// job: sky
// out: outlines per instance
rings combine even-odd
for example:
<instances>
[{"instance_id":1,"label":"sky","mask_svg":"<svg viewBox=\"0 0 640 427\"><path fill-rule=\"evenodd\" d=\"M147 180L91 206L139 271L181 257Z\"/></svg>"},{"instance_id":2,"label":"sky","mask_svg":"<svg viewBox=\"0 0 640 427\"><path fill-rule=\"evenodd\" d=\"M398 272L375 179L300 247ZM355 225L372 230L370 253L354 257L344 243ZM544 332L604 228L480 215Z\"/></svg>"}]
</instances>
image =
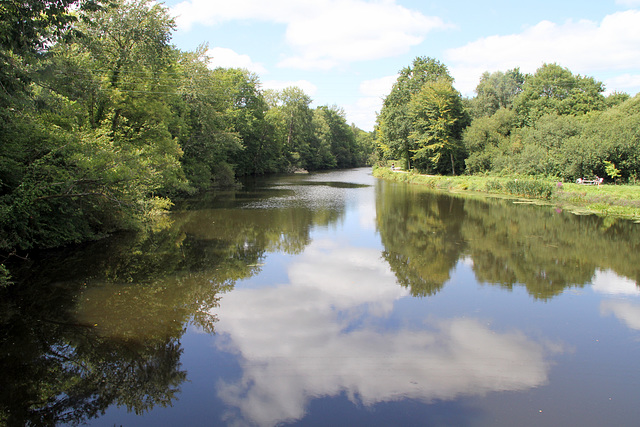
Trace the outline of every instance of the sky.
<instances>
[{"instance_id":1,"label":"sky","mask_svg":"<svg viewBox=\"0 0 640 427\"><path fill-rule=\"evenodd\" d=\"M312 107L335 105L344 110L347 121L366 131L372 131L383 100L390 91L399 71L408 66L419 56L431 57L446 65L455 80L454 86L463 96L473 97L482 72L506 71L518 67L524 73L533 73L545 63L556 63L579 75L592 77L604 83L607 94L617 91L634 95L640 91L640 0L540 0L533 2L505 0L231 0L167 0L162 2L176 19L177 27L171 42L182 50L191 51L206 43L212 67L241 67L258 74L263 89L282 89L288 86L297 86L313 99Z\"/></svg>"}]
</instances>

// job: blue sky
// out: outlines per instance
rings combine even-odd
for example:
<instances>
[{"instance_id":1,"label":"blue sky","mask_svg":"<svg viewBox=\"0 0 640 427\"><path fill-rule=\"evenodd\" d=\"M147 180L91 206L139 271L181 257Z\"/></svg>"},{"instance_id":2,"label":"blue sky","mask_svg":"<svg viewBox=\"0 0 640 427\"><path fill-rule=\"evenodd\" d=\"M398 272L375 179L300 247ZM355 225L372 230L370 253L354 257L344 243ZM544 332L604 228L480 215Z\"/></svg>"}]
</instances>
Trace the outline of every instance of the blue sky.
<instances>
[{"instance_id":1,"label":"blue sky","mask_svg":"<svg viewBox=\"0 0 640 427\"><path fill-rule=\"evenodd\" d=\"M389 92L399 70L409 65L417 55L432 57L446 64L455 80L455 87L465 96L473 96L482 71L505 71L519 66L522 72L532 73L544 63L557 63L577 74L594 77L605 84L607 92L620 91L634 95L640 91L640 0L540 0L533 2L502 0L475 1L467 0L428 1L399 0L165 0L178 25L172 41L181 50L193 50L204 42L208 44L212 67L218 66L246 68L259 75L263 88L279 89L294 85L303 89L315 102L311 106L336 105L344 109L348 121L367 131L372 130L383 99Z\"/></svg>"}]
</instances>

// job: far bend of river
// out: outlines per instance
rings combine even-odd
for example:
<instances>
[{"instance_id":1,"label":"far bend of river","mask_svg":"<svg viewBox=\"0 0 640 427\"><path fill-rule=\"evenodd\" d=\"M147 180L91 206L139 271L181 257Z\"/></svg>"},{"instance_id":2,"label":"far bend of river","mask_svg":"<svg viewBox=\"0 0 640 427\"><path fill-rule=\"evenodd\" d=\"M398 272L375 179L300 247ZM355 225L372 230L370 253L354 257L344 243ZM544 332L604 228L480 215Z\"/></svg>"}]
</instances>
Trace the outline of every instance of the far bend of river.
<instances>
[{"instance_id":1,"label":"far bend of river","mask_svg":"<svg viewBox=\"0 0 640 427\"><path fill-rule=\"evenodd\" d=\"M77 249L48 253L45 259L24 264L23 283L1 293L0 422L8 425L187 426L639 426L640 419L640 224L591 216L577 216L550 206L536 206L511 200L438 194L420 187L375 180L368 169L258 179L235 191L219 192L178 205L163 228L143 235L121 235Z\"/></svg>"}]
</instances>

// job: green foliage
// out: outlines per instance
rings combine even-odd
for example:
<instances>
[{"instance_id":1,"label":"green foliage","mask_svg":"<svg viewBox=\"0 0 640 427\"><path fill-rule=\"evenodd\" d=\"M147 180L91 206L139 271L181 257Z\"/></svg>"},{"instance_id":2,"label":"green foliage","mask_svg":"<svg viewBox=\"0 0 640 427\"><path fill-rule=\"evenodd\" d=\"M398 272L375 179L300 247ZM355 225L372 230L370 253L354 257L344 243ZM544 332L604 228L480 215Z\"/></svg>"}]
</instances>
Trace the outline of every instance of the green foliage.
<instances>
[{"instance_id":1,"label":"green foliage","mask_svg":"<svg viewBox=\"0 0 640 427\"><path fill-rule=\"evenodd\" d=\"M610 108L621 104L630 99L630 95L625 93L617 92L613 92L612 94L608 95L605 99L605 101L607 108Z\"/></svg>"},{"instance_id":2,"label":"green foliage","mask_svg":"<svg viewBox=\"0 0 640 427\"><path fill-rule=\"evenodd\" d=\"M441 79L426 83L418 93L413 96L409 105L409 115L413 129L409 135L414 147L412 158L416 167L421 170L443 173L449 171L454 175L456 174L455 163L455 157L462 152L462 132L468 122L468 118L463 108L460 94L453 87L449 79ZM446 167L447 160L450 160L450 169Z\"/></svg>"},{"instance_id":3,"label":"green foliage","mask_svg":"<svg viewBox=\"0 0 640 427\"><path fill-rule=\"evenodd\" d=\"M358 129L347 126L344 112L336 108L319 107L316 112L310 108L311 98L298 88L288 88L272 96L261 91L258 76L241 69L210 69L205 44L192 52L180 52L169 43L176 24L164 5L148 0L116 0L108 2L73 0L20 2L9 0L0 6L0 122L0 229L0 250L53 247L100 238L117 230L146 227L172 206L170 196L234 184L236 175L280 172L302 168L319 169L363 165L372 153Z\"/></svg>"},{"instance_id":4,"label":"green foliage","mask_svg":"<svg viewBox=\"0 0 640 427\"><path fill-rule=\"evenodd\" d=\"M312 156L310 142L313 138L313 112L310 108L311 98L307 95L298 87L288 87L274 94L273 103L272 108L280 109L279 122L274 125L281 129L280 134L284 136L284 140L282 142L286 159L287 169L291 170L308 168L310 164L309 160Z\"/></svg>"},{"instance_id":5,"label":"green foliage","mask_svg":"<svg viewBox=\"0 0 640 427\"><path fill-rule=\"evenodd\" d=\"M579 115L592 111L605 109L605 100L602 94L604 90L603 84L590 77L585 77L578 75L574 76L568 69L555 64L543 64L534 75L526 77L521 93L514 100L514 108L517 112L522 123L531 126L541 117L550 113L562 115Z\"/></svg>"},{"instance_id":6,"label":"green foliage","mask_svg":"<svg viewBox=\"0 0 640 427\"><path fill-rule=\"evenodd\" d=\"M492 73L486 72L482 74L480 81L476 88L476 97L472 99L471 106L471 111L474 117L478 118L480 117L491 116L501 109L510 109L513 103L513 99L521 92L526 77L520 72L517 67L504 73L499 71Z\"/></svg>"},{"instance_id":7,"label":"green foliage","mask_svg":"<svg viewBox=\"0 0 640 427\"><path fill-rule=\"evenodd\" d=\"M214 169L214 174L215 178L214 182L217 187L229 187L235 185L235 173L232 166L225 162L220 162Z\"/></svg>"},{"instance_id":8,"label":"green foliage","mask_svg":"<svg viewBox=\"0 0 640 427\"><path fill-rule=\"evenodd\" d=\"M566 163L566 177L574 180L581 177L603 176L606 174L605 167L605 160L614 163L619 171L621 180L631 180L640 174L640 135L638 131L640 124L640 97L636 96L621 104L606 111L587 115L582 122L582 129L579 135L566 141L561 152Z\"/></svg>"},{"instance_id":9,"label":"green foliage","mask_svg":"<svg viewBox=\"0 0 640 427\"><path fill-rule=\"evenodd\" d=\"M313 124L315 131L315 137L312 142L314 154L310 162L310 168L316 170L335 168L338 163L336 157L332 152L331 142L333 139L333 134L338 129L332 129L333 113L326 107L316 109L314 113Z\"/></svg>"},{"instance_id":10,"label":"green foliage","mask_svg":"<svg viewBox=\"0 0 640 427\"><path fill-rule=\"evenodd\" d=\"M404 169L410 170L412 160L412 151L416 149L409 136L414 129L409 110L409 104L413 96L417 94L427 82L433 82L442 79L453 81L446 66L435 59L424 57L416 57L411 65L401 70L391 92L385 99L381 110L378 116L378 134L377 143L383 158L402 159Z\"/></svg>"},{"instance_id":11,"label":"green foliage","mask_svg":"<svg viewBox=\"0 0 640 427\"><path fill-rule=\"evenodd\" d=\"M9 271L4 264L0 264L0 289L10 285L14 282L11 281L11 276Z\"/></svg>"},{"instance_id":12,"label":"green foliage","mask_svg":"<svg viewBox=\"0 0 640 427\"><path fill-rule=\"evenodd\" d=\"M66 35L72 27L73 23L77 21L77 14L70 12L71 7L75 7L81 10L96 10L103 1L97 0L4 0L0 9L0 46L8 50L18 53L36 52L41 51L49 44Z\"/></svg>"},{"instance_id":13,"label":"green foliage","mask_svg":"<svg viewBox=\"0 0 640 427\"><path fill-rule=\"evenodd\" d=\"M463 134L463 143L468 155L465 162L468 173L480 173L492 170L499 162L499 158L503 150L507 150L510 147L509 138L515 126L516 120L516 116L514 110L502 108L490 117L482 117L474 119L470 126L466 128Z\"/></svg>"},{"instance_id":14,"label":"green foliage","mask_svg":"<svg viewBox=\"0 0 640 427\"><path fill-rule=\"evenodd\" d=\"M609 161L604 161L605 167L605 171L610 178L614 180L620 176L620 171L616 168L615 164Z\"/></svg>"},{"instance_id":15,"label":"green foliage","mask_svg":"<svg viewBox=\"0 0 640 427\"><path fill-rule=\"evenodd\" d=\"M509 193L514 195L527 197L549 199L553 193L555 189L554 185L546 181L529 179L514 179L512 180L508 180L503 183L504 190Z\"/></svg>"},{"instance_id":16,"label":"green foliage","mask_svg":"<svg viewBox=\"0 0 640 427\"><path fill-rule=\"evenodd\" d=\"M348 168L364 164L364 162L359 154L362 150L357 146L356 131L346 123L346 117L344 111L336 106L328 107L318 107L314 118L316 139L318 146L314 148L320 158L318 163L311 169Z\"/></svg>"},{"instance_id":17,"label":"green foliage","mask_svg":"<svg viewBox=\"0 0 640 427\"><path fill-rule=\"evenodd\" d=\"M637 179L640 169L639 139L638 130L640 123L638 96L631 98L626 94L615 93L606 98L602 95L603 85L592 78L573 74L567 69L555 64L545 64L532 75L525 76L521 91L513 97L511 108L478 110L487 96L486 87L495 75L484 74L478 97L467 102L476 116L462 138L469 157L465 161L468 173L480 173L517 174L535 176L553 176L568 181L606 175L605 162L615 163L620 180L633 181ZM495 79L503 75L497 74Z\"/></svg>"},{"instance_id":18,"label":"green foliage","mask_svg":"<svg viewBox=\"0 0 640 427\"><path fill-rule=\"evenodd\" d=\"M162 9L144 1L119 4L122 9L106 9L93 14L96 19L92 23L79 25L86 36L51 48L51 59L41 61L42 71L37 77L38 85L33 89L31 114L23 117L38 124L38 132L26 132L14 145L28 146L32 140L39 140L40 151L22 150L30 155L17 158L18 149L13 150L12 162L2 161L4 165L11 165L8 182L12 183L2 200L7 213L2 225L8 236L5 248L51 247L95 238L118 229L138 226L169 206L168 201L157 196L180 188L185 184L179 161L182 151L168 129L170 111L166 103L154 92L167 70L164 63L169 51L168 34L172 24ZM144 22L150 29L144 34L127 30L135 22ZM154 36L156 49L148 53L135 37L140 37L150 45ZM79 76L80 86L89 89L88 93L73 89L75 76ZM98 70L114 68L106 77ZM118 46L117 59L108 56ZM49 77L49 68L58 71Z\"/></svg>"},{"instance_id":19,"label":"green foliage","mask_svg":"<svg viewBox=\"0 0 640 427\"><path fill-rule=\"evenodd\" d=\"M486 183L486 190L489 192L499 193L503 193L504 191L504 187L501 181L496 179L488 179Z\"/></svg>"},{"instance_id":20,"label":"green foliage","mask_svg":"<svg viewBox=\"0 0 640 427\"><path fill-rule=\"evenodd\" d=\"M375 164L376 158L376 145L374 139L374 133L364 131L356 127L355 124L351 124L351 129L355 136L355 157L356 165L361 166Z\"/></svg>"}]
</instances>

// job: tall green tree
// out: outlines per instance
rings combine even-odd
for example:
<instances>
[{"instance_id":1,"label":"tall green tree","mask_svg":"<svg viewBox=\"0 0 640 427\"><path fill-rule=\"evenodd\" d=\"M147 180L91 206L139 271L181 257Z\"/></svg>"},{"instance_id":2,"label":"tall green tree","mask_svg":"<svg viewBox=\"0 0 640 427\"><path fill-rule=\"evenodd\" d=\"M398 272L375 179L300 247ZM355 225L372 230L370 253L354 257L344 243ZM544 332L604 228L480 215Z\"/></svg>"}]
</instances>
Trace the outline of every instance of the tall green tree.
<instances>
[{"instance_id":1,"label":"tall green tree","mask_svg":"<svg viewBox=\"0 0 640 427\"><path fill-rule=\"evenodd\" d=\"M323 132L322 138L325 143L329 145L331 156L335 160L330 162L323 168L330 168L334 167L343 168L352 167L357 165L356 144L356 139L351 127L347 124L344 110L336 106L326 107L328 106L321 106L316 109L316 114L320 116L326 125L326 131Z\"/></svg>"},{"instance_id":2,"label":"tall green tree","mask_svg":"<svg viewBox=\"0 0 640 427\"><path fill-rule=\"evenodd\" d=\"M269 137L269 131L265 116L268 110L268 105L260 89L260 82L257 75L241 69L218 69L215 74L217 80L226 80L231 102L226 112L239 138L240 147L231 151L229 161L235 165L238 175L261 174L277 171L277 165L281 152Z\"/></svg>"},{"instance_id":3,"label":"tall green tree","mask_svg":"<svg viewBox=\"0 0 640 427\"><path fill-rule=\"evenodd\" d=\"M215 184L226 185L234 182L234 173L231 164L237 153L242 151L241 138L236 129L236 122L240 117L237 108L241 97L236 86L245 81L242 73L238 70L209 69L209 59L206 55L206 45L202 45L194 52L182 52L179 59L180 81L179 98L173 106L175 113L179 118L174 129L184 152L182 163L187 177L194 188L198 190L204 190Z\"/></svg>"},{"instance_id":4,"label":"tall green tree","mask_svg":"<svg viewBox=\"0 0 640 427\"><path fill-rule=\"evenodd\" d=\"M444 158L450 160L451 174L456 175L455 158L461 157L464 147L462 143L462 133L470 120L463 106L460 93L453 88L451 79L442 78L432 82L426 82L418 93L413 96L409 104L409 117L412 123L412 130L409 137L414 146L412 158L419 169L443 173L447 170L442 162Z\"/></svg>"},{"instance_id":5,"label":"tall green tree","mask_svg":"<svg viewBox=\"0 0 640 427\"><path fill-rule=\"evenodd\" d=\"M583 117L581 124L581 131L573 138L567 140L560 148L560 158L564 160L563 176L573 180L581 177L597 175L601 177L607 176L606 168L607 162L614 163L620 174L620 178L626 181L635 182L640 178L640 115L640 94L617 106L602 112L593 112Z\"/></svg>"},{"instance_id":6,"label":"tall green tree","mask_svg":"<svg viewBox=\"0 0 640 427\"><path fill-rule=\"evenodd\" d=\"M310 149L310 142L313 137L313 112L310 106L312 100L301 88L293 86L282 90L269 93L268 100L270 107L273 111L269 117L273 126L277 128L274 135L281 140L284 156L283 161L287 168L308 168L308 161L312 156Z\"/></svg>"},{"instance_id":7,"label":"tall green tree","mask_svg":"<svg viewBox=\"0 0 640 427\"><path fill-rule=\"evenodd\" d=\"M413 96L419 92L426 83L442 79L453 81L445 65L434 59L426 57L416 57L411 65L402 69L390 93L384 100L382 108L377 119L378 138L377 142L383 155L388 158L402 159L407 170L411 167L412 153L415 147L409 136L413 129L408 106Z\"/></svg>"},{"instance_id":8,"label":"tall green tree","mask_svg":"<svg viewBox=\"0 0 640 427\"><path fill-rule=\"evenodd\" d=\"M309 162L311 169L316 170L335 168L337 164L336 158L332 151L332 139L333 137L331 125L328 115L328 111L327 107L319 107L314 110L313 124L314 128L314 137L311 143L312 156Z\"/></svg>"}]
</instances>

